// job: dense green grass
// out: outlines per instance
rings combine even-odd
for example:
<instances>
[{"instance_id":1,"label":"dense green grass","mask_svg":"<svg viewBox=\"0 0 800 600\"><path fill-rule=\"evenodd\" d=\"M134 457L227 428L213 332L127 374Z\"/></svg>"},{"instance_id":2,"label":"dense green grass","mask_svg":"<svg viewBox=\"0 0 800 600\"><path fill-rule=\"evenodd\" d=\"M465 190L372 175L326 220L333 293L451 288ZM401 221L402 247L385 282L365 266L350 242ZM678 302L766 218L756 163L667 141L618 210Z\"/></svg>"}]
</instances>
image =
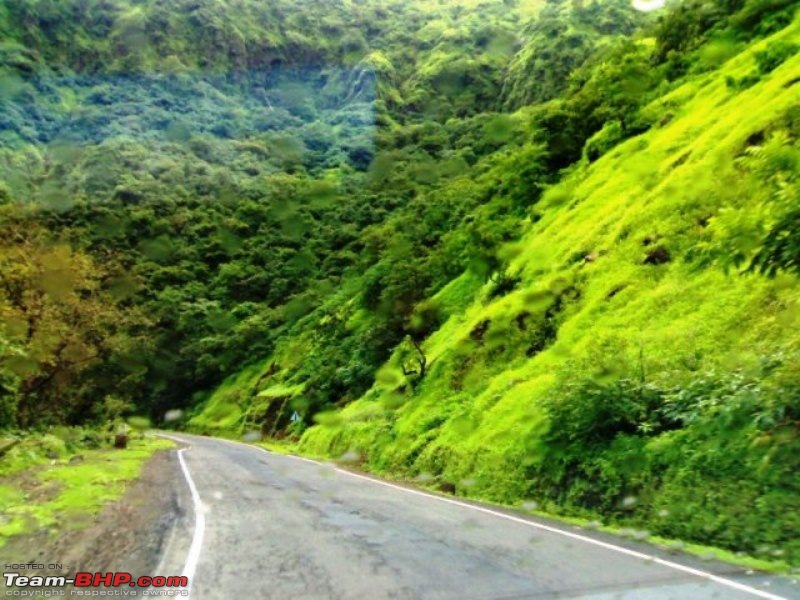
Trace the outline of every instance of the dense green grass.
<instances>
[{"instance_id":1,"label":"dense green grass","mask_svg":"<svg viewBox=\"0 0 800 600\"><path fill-rule=\"evenodd\" d=\"M797 563L800 499L796 469L800 445L796 427L780 422L771 429L757 424L774 402L764 390L753 391L756 407L737 414L736 394L723 396L718 405L684 428L649 432L648 418L640 418L637 431L614 432L576 461L552 445L559 438L547 426L554 404L585 401L570 390L586 379L607 391L612 382L624 377L659 390L676 389L702 378L759 380L768 389L772 378L784 382L798 375L792 366L800 346L800 285L793 275L767 276L740 272L718 258L738 239L761 228L777 191L763 166L798 148L769 140L781 137L800 98L795 80L800 72L800 56L796 55L746 90L732 90L726 80L743 77L754 69L754 53L779 39L798 39L800 21L730 59L716 72L694 78L647 108L664 124L623 143L595 163L580 165L546 193L536 212L541 216L515 248L509 271L522 280L513 292L491 301L481 291L425 342L432 365L426 378L398 401L379 402L397 391L396 363L362 399L345 408L336 422L308 430L299 446L310 453L335 456L353 448L366 457L368 466L379 472L405 474L428 473L455 484L459 493L509 502L529 497L553 511L639 524L656 533L743 550L765 556L788 556ZM535 341L547 324L558 333L544 344ZM783 364L774 374L763 366L772 357ZM625 497L634 498L628 510L619 507ZM610 391L599 403L619 401Z\"/></svg>"},{"instance_id":2,"label":"dense green grass","mask_svg":"<svg viewBox=\"0 0 800 600\"><path fill-rule=\"evenodd\" d=\"M234 429L241 424L244 415L242 405L250 400L249 391L253 386L260 373L260 366L245 368L240 372L230 377L216 389L212 397L199 406L199 413L190 420L190 426L199 429L227 430Z\"/></svg>"},{"instance_id":3,"label":"dense green grass","mask_svg":"<svg viewBox=\"0 0 800 600\"><path fill-rule=\"evenodd\" d=\"M0 479L0 511L5 516L0 524L0 547L12 536L33 532L43 528L50 528L56 531L64 528L79 527L107 504L121 497L129 483L138 477L145 462L157 451L173 447L174 442L149 436L130 440L128 448L121 450L111 449L69 450L53 436L47 436L49 440L27 440L12 451L12 455L4 458L2 475ZM19 487L24 471L29 471L30 476L24 478L27 482L24 490ZM71 465L68 460L78 455L84 457ZM59 456L55 459L47 458L46 454Z\"/></svg>"}]
</instances>

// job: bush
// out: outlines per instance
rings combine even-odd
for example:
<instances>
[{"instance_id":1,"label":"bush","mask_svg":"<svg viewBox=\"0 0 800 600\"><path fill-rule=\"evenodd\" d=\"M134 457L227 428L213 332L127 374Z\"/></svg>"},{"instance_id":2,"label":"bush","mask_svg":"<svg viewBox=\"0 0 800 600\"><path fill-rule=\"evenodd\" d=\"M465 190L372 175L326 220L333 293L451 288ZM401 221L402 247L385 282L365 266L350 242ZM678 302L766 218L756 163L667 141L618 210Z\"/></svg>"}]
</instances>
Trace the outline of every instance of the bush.
<instances>
[{"instance_id":1,"label":"bush","mask_svg":"<svg viewBox=\"0 0 800 600\"><path fill-rule=\"evenodd\" d=\"M610 384L599 383L591 378L565 387L563 397L553 398L546 405L551 429L545 439L551 447L563 449L578 450L576 444L587 448L606 445L612 442L616 435L625 433L632 434L637 432L640 424L644 423L662 400L662 392L655 388L629 379L621 379Z\"/></svg>"},{"instance_id":2,"label":"bush","mask_svg":"<svg viewBox=\"0 0 800 600\"><path fill-rule=\"evenodd\" d=\"M786 26L791 22L794 10L796 6L795 0L748 0L740 11L731 17L730 24L734 30L745 35L768 35Z\"/></svg>"},{"instance_id":3,"label":"bush","mask_svg":"<svg viewBox=\"0 0 800 600\"><path fill-rule=\"evenodd\" d=\"M624 139L624 133L621 124L618 120L614 120L605 124L602 129L591 137L586 143L584 149L584 156L590 163L595 161Z\"/></svg>"},{"instance_id":4,"label":"bush","mask_svg":"<svg viewBox=\"0 0 800 600\"><path fill-rule=\"evenodd\" d=\"M800 548L793 536L798 523L785 515L800 513L800 486L795 475L800 467L800 392L794 358L777 356L765 361L764 373L752 378L739 373L725 374L706 373L685 384L664 388L628 379L606 382L586 380L565 384L545 406L550 424L541 459L529 468L530 496L547 499L571 513L608 515L617 520L644 523L657 534L758 553L763 546L783 552L794 561L800 558Z\"/></svg>"},{"instance_id":5,"label":"bush","mask_svg":"<svg viewBox=\"0 0 800 600\"><path fill-rule=\"evenodd\" d=\"M762 74L767 74L774 70L800 50L800 45L782 40L780 41L770 42L767 46L765 50L754 53L759 72Z\"/></svg>"}]
</instances>

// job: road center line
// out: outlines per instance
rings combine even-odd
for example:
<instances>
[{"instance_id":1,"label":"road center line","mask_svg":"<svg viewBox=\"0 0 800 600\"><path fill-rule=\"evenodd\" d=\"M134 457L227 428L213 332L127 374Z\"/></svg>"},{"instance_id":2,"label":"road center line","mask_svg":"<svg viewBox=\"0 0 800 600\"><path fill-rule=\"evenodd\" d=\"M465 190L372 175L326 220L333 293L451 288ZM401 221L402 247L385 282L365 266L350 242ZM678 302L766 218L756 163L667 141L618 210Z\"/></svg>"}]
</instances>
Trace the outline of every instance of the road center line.
<instances>
[{"instance_id":1,"label":"road center line","mask_svg":"<svg viewBox=\"0 0 800 600\"><path fill-rule=\"evenodd\" d=\"M555 527L500 512L487 508L409 488L339 468L334 466L336 472L403 492L458 506L504 519L597 546L612 551L631 556L729 587L768 600L788 600L787 598L708 572L610 543ZM322 466L327 464L309 458L286 454L274 453L262 447L237 441L218 438L212 438L221 441L262 451L272 456L283 456L297 460Z\"/></svg>"}]
</instances>

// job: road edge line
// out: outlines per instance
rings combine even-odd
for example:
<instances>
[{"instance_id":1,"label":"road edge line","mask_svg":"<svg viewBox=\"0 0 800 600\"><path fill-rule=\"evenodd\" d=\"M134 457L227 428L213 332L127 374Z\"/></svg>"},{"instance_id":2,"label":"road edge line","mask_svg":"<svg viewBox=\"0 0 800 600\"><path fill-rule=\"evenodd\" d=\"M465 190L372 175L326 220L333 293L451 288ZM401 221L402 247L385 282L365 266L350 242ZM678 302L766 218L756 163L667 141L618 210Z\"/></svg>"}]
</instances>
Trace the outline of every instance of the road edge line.
<instances>
[{"instance_id":1,"label":"road edge line","mask_svg":"<svg viewBox=\"0 0 800 600\"><path fill-rule=\"evenodd\" d=\"M494 510L454 499L395 484L376 478L339 468L333 465L335 471L349 476L408 493L436 500L502 518L538 529L543 530L634 557L720 584L721 585L769 600L789 600L789 599L715 574L661 558L590 537ZM282 456L325 467L326 463L300 456L273 452L261 446L223 438L208 437L204 439L212 439L262 451L272 456Z\"/></svg>"},{"instance_id":2,"label":"road edge line","mask_svg":"<svg viewBox=\"0 0 800 600\"><path fill-rule=\"evenodd\" d=\"M201 553L204 535L205 525L205 517L199 493L182 454L188 449L184 447L177 451L178 459L185 479L188 485L193 504L195 515L195 525L191 544L184 565L182 575L187 577L187 587L188 597L191 598L191 590L194 577Z\"/></svg>"},{"instance_id":3,"label":"road edge line","mask_svg":"<svg viewBox=\"0 0 800 600\"><path fill-rule=\"evenodd\" d=\"M719 584L769 600L789 600L788 598L770 593L739 582L675 562L590 537L539 523L520 517L510 515L484 507L394 484L339 468L335 467L338 472L401 491L437 500L509 520L535 528L543 530L634 557L718 583Z\"/></svg>"}]
</instances>

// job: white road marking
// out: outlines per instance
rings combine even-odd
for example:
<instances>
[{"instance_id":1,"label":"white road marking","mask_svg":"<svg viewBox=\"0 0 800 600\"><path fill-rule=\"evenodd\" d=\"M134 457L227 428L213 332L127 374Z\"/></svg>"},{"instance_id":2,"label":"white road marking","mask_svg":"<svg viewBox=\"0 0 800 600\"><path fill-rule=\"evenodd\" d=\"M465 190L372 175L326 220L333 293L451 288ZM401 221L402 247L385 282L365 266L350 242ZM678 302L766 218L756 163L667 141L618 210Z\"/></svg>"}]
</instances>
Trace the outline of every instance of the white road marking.
<instances>
[{"instance_id":1,"label":"white road marking","mask_svg":"<svg viewBox=\"0 0 800 600\"><path fill-rule=\"evenodd\" d=\"M407 493L470 509L538 529L543 530L594 545L613 551L631 556L698 577L769 600L787 600L789 599L714 574L650 555L569 531L500 512L491 509L428 493L359 474L333 466L335 471L359 479ZM304 457L287 454L274 453L262 447L231 440L219 438L223 441L259 450L273 456L283 456L322 466L326 464Z\"/></svg>"},{"instance_id":2,"label":"white road marking","mask_svg":"<svg viewBox=\"0 0 800 600\"><path fill-rule=\"evenodd\" d=\"M644 553L555 527L500 512L480 506L402 486L356 473L333 466L335 471L342 474L403 492L454 505L497 517L597 546L669 568L704 579L768 600L790 600L785 597L770 593L717 575ZM195 534L184 571L186 574L191 562L192 574L194 573L202 542L202 531L204 520L199 507L199 496L180 453L186 448L179 450L179 458L195 502L197 521L200 526L200 534L198 542L198 526L196 525ZM222 438L206 438L262 451L271 456L281 456L325 467L326 463L295 455L275 453L259 446ZM162 436L179 441L185 441L169 436ZM196 556L192 556L195 549L195 542L197 542Z\"/></svg>"},{"instance_id":3,"label":"white road marking","mask_svg":"<svg viewBox=\"0 0 800 600\"><path fill-rule=\"evenodd\" d=\"M180 448L177 453L180 464L182 470L190 491L193 503L195 515L195 524L193 536L190 547L182 573L188 579L188 583L187 587L188 597L191 597L191 588L194 577L201 552L205 527L205 517L200 497L198 491L189 471L188 467L183 457L186 448Z\"/></svg>"},{"instance_id":4,"label":"white road marking","mask_svg":"<svg viewBox=\"0 0 800 600\"><path fill-rule=\"evenodd\" d=\"M341 469L335 468L338 472L412 494L426 497L498 517L598 546L620 553L628 555L718 583L722 585L770 600L788 600L788 599L714 574L640 552L565 530L495 511L490 509L427 493L382 481Z\"/></svg>"}]
</instances>

